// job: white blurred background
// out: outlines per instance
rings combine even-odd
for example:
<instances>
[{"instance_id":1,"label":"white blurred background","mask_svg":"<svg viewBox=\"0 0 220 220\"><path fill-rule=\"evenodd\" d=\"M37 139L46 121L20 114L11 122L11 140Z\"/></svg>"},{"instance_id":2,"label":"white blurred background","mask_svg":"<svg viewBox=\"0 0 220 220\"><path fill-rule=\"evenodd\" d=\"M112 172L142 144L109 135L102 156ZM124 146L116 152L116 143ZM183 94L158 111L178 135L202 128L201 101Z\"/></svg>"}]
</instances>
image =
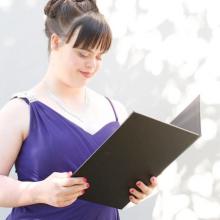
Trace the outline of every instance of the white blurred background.
<instances>
[{"instance_id":1,"label":"white blurred background","mask_svg":"<svg viewBox=\"0 0 220 220\"><path fill-rule=\"evenodd\" d=\"M97 0L99 8L107 18L113 30L114 40L111 50L106 56L101 70L89 86L95 90L120 101L126 106L129 112L133 110L166 122L171 121L197 94L201 94L201 105L202 137L197 142L166 169L159 179L159 192L139 205L120 212L121 220L220 220L220 153L219 149L220 103L220 16L219 9L220 4L218 0L102 0ZM44 25L43 8L47 1L43 0L0 0L0 95L0 108L4 105L15 92L28 89L40 80L45 72L47 65L47 41L43 31ZM0 219L5 219L11 209L0 208ZM11 175L16 176L12 170Z\"/></svg>"}]
</instances>

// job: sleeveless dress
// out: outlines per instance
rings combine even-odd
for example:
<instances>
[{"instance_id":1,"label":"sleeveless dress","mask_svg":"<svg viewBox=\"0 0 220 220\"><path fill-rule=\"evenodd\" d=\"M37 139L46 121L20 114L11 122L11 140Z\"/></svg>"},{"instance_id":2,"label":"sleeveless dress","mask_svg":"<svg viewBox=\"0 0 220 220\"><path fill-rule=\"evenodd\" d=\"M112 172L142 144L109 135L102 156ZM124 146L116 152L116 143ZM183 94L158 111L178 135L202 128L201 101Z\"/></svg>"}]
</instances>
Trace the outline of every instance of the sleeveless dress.
<instances>
[{"instance_id":1,"label":"sleeveless dress","mask_svg":"<svg viewBox=\"0 0 220 220\"><path fill-rule=\"evenodd\" d=\"M61 172L74 171L103 143L117 130L120 126L116 112L112 103L107 97L105 97L109 102L115 115L115 121L110 122L105 125L99 130L95 134L91 134L76 124L66 118L42 102L34 99L33 97L28 97L26 92L26 95L15 96L12 98L22 98L30 107L30 121L29 134L22 144L21 149L15 162L15 166L16 172L20 181L29 181L33 182L43 180L54 172ZM118 209L83 200L79 198L72 204L66 207L60 208L55 207L45 204L37 204L13 208L6 220L120 220L119 216Z\"/></svg>"}]
</instances>

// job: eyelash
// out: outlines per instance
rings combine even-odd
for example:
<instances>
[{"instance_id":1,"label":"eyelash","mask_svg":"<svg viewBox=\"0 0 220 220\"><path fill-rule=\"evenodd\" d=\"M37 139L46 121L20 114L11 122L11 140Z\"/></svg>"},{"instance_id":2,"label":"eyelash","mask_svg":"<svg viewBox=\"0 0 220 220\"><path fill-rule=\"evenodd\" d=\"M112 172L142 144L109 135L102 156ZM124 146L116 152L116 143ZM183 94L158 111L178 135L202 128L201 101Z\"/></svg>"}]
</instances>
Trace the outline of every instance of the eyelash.
<instances>
[{"instance_id":1,"label":"eyelash","mask_svg":"<svg viewBox=\"0 0 220 220\"><path fill-rule=\"evenodd\" d=\"M88 57L90 55L86 55L80 52L79 51L79 55L84 58Z\"/></svg>"},{"instance_id":2,"label":"eyelash","mask_svg":"<svg viewBox=\"0 0 220 220\"><path fill-rule=\"evenodd\" d=\"M85 58L86 58L90 55L84 55L83 53L79 52L80 57ZM100 56L97 57L96 56L97 60L102 60L102 57L98 57Z\"/></svg>"}]
</instances>

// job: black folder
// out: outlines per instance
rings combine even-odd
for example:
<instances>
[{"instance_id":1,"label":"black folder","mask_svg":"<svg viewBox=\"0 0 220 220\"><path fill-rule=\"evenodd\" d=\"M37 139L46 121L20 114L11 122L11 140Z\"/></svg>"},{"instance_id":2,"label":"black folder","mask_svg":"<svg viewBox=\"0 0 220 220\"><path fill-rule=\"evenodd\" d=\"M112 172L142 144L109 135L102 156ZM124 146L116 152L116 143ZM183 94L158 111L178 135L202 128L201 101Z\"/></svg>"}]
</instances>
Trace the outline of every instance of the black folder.
<instances>
[{"instance_id":1,"label":"black folder","mask_svg":"<svg viewBox=\"0 0 220 220\"><path fill-rule=\"evenodd\" d=\"M129 202L129 188L135 187L136 181L140 180L149 185L149 180L151 176L157 176L173 161L189 147L201 135L200 116L200 97L198 96L169 124L160 121L135 112L132 112L128 118L112 136L101 146L98 149L74 174L74 176L83 177L87 177L90 187L80 199L83 199L104 205L121 209L125 207Z\"/></svg>"}]
</instances>

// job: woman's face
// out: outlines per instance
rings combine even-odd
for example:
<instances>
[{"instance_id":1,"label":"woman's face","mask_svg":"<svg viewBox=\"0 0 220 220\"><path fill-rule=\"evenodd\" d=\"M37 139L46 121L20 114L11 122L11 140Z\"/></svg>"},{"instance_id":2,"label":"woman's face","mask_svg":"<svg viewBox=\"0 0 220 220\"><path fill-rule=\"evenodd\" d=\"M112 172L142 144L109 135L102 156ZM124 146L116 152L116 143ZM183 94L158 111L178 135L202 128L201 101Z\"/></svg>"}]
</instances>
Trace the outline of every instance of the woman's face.
<instances>
[{"instance_id":1,"label":"woman's face","mask_svg":"<svg viewBox=\"0 0 220 220\"><path fill-rule=\"evenodd\" d=\"M73 48L72 46L74 45L76 38L76 33L67 44L65 42L57 51L57 56L56 60L58 61L59 65L59 70L61 70L57 72L57 77L63 81L66 84L71 87L80 87L85 86L90 79L96 74L99 69L101 65L103 55L99 48L95 48L91 50L87 49Z\"/></svg>"}]
</instances>

